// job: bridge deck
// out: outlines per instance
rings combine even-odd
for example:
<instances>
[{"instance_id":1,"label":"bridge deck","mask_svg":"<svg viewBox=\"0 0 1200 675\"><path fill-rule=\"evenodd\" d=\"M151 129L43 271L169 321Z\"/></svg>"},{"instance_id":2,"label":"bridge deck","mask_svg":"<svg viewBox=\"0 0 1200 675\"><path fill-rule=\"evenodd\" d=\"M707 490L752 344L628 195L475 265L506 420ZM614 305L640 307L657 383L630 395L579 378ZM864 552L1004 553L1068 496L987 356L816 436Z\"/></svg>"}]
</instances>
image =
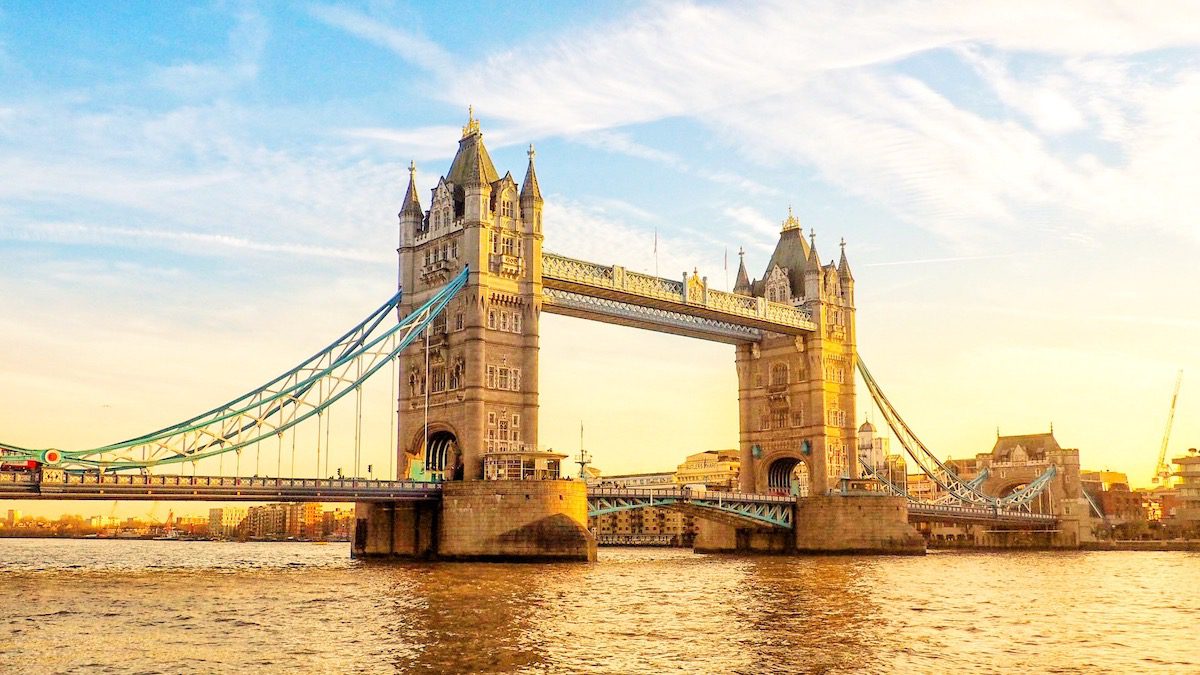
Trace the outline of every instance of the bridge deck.
<instances>
[{"instance_id":1,"label":"bridge deck","mask_svg":"<svg viewBox=\"0 0 1200 675\"><path fill-rule=\"evenodd\" d=\"M441 498L441 485L437 483L354 479L244 478L200 476L122 474L94 475L67 475L63 482L38 482L36 474L0 473L0 499L147 500L210 501L286 501L291 502L388 501L436 500Z\"/></svg>"},{"instance_id":2,"label":"bridge deck","mask_svg":"<svg viewBox=\"0 0 1200 675\"><path fill-rule=\"evenodd\" d=\"M1032 526L1057 526L1059 519L1055 515L993 509L985 507L910 503L908 506L909 522L925 521L932 522L975 523Z\"/></svg>"}]
</instances>

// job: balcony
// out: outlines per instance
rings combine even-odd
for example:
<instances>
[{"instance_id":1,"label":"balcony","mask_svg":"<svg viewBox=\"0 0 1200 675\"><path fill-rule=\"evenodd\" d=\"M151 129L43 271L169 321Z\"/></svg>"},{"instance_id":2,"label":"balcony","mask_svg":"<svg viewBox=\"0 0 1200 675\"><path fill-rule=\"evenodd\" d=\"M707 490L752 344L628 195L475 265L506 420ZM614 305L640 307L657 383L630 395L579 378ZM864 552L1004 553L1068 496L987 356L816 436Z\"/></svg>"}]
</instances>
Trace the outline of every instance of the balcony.
<instances>
[{"instance_id":1,"label":"balcony","mask_svg":"<svg viewBox=\"0 0 1200 675\"><path fill-rule=\"evenodd\" d=\"M430 285L447 283L450 279L453 265L450 260L436 260L427 265L423 266L420 270L420 275L423 282Z\"/></svg>"},{"instance_id":2,"label":"balcony","mask_svg":"<svg viewBox=\"0 0 1200 675\"><path fill-rule=\"evenodd\" d=\"M504 253L492 253L489 257L490 270L494 273L503 276L516 277L521 275L524 270L524 262L520 255Z\"/></svg>"}]
</instances>

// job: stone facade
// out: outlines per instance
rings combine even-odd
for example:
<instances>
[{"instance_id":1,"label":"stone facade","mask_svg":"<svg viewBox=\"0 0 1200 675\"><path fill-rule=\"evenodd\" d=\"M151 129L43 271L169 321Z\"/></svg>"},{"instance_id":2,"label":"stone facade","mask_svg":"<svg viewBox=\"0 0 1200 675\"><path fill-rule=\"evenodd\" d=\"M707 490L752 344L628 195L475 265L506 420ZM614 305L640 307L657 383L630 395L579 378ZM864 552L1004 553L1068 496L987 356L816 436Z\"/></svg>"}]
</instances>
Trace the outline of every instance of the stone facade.
<instances>
[{"instance_id":1,"label":"stone facade","mask_svg":"<svg viewBox=\"0 0 1200 675\"><path fill-rule=\"evenodd\" d=\"M739 383L739 411L741 466L740 483L741 491L762 493L823 494L837 486L839 479L857 477L855 450L855 333L854 282L843 245L840 264L822 265L812 233L806 241L798 220L789 212L775 250L762 279L751 282L741 261L734 292L805 308L810 312L818 331L799 337L768 334L761 342L737 345L735 357Z\"/></svg>"},{"instance_id":2,"label":"stone facade","mask_svg":"<svg viewBox=\"0 0 1200 675\"><path fill-rule=\"evenodd\" d=\"M568 560L595 561L597 543L587 527L588 514L586 486L582 481L471 481L445 483L439 531L438 556L443 559L464 560L490 559L513 560Z\"/></svg>"},{"instance_id":3,"label":"stone facade","mask_svg":"<svg viewBox=\"0 0 1200 675\"><path fill-rule=\"evenodd\" d=\"M876 495L843 495L835 494L798 498L793 531L736 526L709 520L700 520L694 546L697 552L712 553L840 554L875 554L920 555L925 553L925 540L908 522L907 501L902 497L888 497Z\"/></svg>"},{"instance_id":4,"label":"stone facade","mask_svg":"<svg viewBox=\"0 0 1200 675\"><path fill-rule=\"evenodd\" d=\"M457 153L448 171L433 190L429 210L422 210L412 174L399 218L399 284L403 294L399 314L405 316L424 303L466 265L470 268L468 283L430 328L429 383L426 379L424 340L413 344L400 357L398 477L418 479L482 478L484 452L536 449L538 422L538 329L541 297L542 201L534 170L532 147L523 185L518 188L510 173L499 176L484 145L478 122L472 118L464 128Z\"/></svg>"}]
</instances>

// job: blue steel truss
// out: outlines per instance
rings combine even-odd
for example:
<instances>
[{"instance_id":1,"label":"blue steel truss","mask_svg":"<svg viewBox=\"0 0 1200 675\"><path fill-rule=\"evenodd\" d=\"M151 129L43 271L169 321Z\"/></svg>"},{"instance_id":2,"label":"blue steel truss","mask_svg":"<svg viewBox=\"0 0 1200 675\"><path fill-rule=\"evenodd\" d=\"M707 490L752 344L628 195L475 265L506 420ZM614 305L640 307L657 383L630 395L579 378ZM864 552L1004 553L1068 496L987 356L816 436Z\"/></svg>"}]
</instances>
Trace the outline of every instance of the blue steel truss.
<instances>
[{"instance_id":1,"label":"blue steel truss","mask_svg":"<svg viewBox=\"0 0 1200 675\"><path fill-rule=\"evenodd\" d=\"M861 358L857 357L856 365L874 401L898 440L923 473L930 477L953 501L961 504L976 505L1005 509L1020 509L1029 510L1031 504L1048 486L1056 474L1056 468L1052 465L1041 475L1022 489L1004 497L991 496L982 492L981 487L986 477L977 477L970 481L963 481L952 468L938 459L934 453L927 448L900 416L881 389ZM864 462L863 466L878 480L886 486L895 494L908 497L910 501L915 501L904 489L887 480Z\"/></svg>"},{"instance_id":2,"label":"blue steel truss","mask_svg":"<svg viewBox=\"0 0 1200 675\"><path fill-rule=\"evenodd\" d=\"M318 414L358 388L414 342L466 283L469 271L466 267L433 297L393 326L384 325L388 314L399 305L401 293L395 295L339 339L275 379L235 399L195 417L125 441L86 450L62 451L59 465L65 468L114 470L147 469L155 466L198 460L230 452L240 452L243 448L273 438L280 438L284 432ZM45 460L48 449L29 449L1 443L6 460Z\"/></svg>"},{"instance_id":3,"label":"blue steel truss","mask_svg":"<svg viewBox=\"0 0 1200 675\"><path fill-rule=\"evenodd\" d=\"M589 516L599 516L629 510L653 507L693 508L698 511L706 511L754 525L765 525L776 528L791 529L793 525L795 502L794 498L779 496L710 491L701 491L684 488L657 490L614 488L589 488L588 493Z\"/></svg>"}]
</instances>

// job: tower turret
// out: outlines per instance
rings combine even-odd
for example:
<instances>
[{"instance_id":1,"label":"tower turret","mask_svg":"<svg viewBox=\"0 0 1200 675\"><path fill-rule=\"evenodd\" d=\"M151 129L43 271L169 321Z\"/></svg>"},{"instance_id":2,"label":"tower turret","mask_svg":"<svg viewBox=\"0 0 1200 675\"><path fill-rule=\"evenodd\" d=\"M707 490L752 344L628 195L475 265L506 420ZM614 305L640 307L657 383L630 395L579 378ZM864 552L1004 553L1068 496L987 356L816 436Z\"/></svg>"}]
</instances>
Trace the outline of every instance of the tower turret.
<instances>
[{"instance_id":1,"label":"tower turret","mask_svg":"<svg viewBox=\"0 0 1200 675\"><path fill-rule=\"evenodd\" d=\"M752 295L752 288L744 262L744 249L739 247L738 256L739 254L739 266L733 290L734 294L745 295Z\"/></svg>"},{"instance_id":2,"label":"tower turret","mask_svg":"<svg viewBox=\"0 0 1200 675\"><path fill-rule=\"evenodd\" d=\"M819 300L822 296L821 290L822 286L822 266L820 262L820 258L815 246L815 230L810 230L810 238L809 255L805 265L804 280L805 296L806 300Z\"/></svg>"},{"instance_id":3,"label":"tower turret","mask_svg":"<svg viewBox=\"0 0 1200 675\"><path fill-rule=\"evenodd\" d=\"M854 306L854 301L853 290L854 280L846 254L846 243L844 238L840 240L841 253L838 270L843 303L848 306Z\"/></svg>"},{"instance_id":4,"label":"tower turret","mask_svg":"<svg viewBox=\"0 0 1200 675\"><path fill-rule=\"evenodd\" d=\"M535 170L534 159L536 153L531 143L528 150L528 167L520 193L521 216L527 231L534 233L541 233L541 217L543 202Z\"/></svg>"}]
</instances>

